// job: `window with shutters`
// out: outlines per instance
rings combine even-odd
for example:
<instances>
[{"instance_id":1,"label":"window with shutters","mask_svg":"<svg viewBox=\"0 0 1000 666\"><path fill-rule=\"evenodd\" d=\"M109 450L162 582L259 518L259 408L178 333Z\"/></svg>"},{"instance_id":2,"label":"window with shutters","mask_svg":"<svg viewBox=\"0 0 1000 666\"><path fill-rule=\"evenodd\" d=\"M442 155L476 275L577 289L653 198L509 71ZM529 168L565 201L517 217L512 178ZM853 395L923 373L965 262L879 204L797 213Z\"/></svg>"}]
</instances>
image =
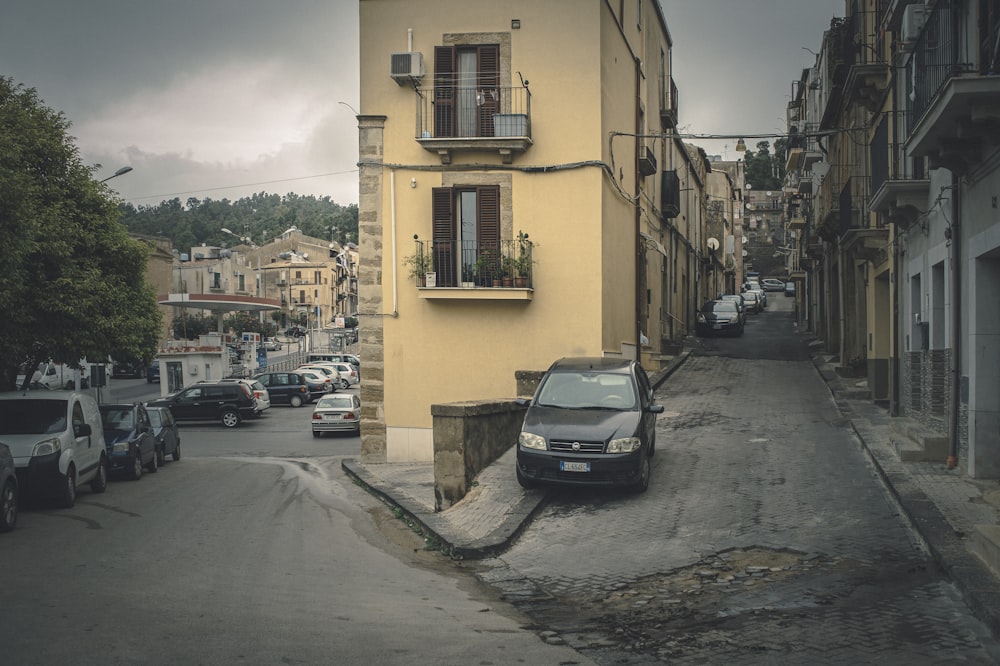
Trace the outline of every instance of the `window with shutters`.
<instances>
[{"instance_id":1,"label":"window with shutters","mask_svg":"<svg viewBox=\"0 0 1000 666\"><path fill-rule=\"evenodd\" d=\"M494 44L468 46L435 46L434 111L435 137L495 137L494 117L500 111L499 60L499 46Z\"/></svg>"},{"instance_id":2,"label":"window with shutters","mask_svg":"<svg viewBox=\"0 0 1000 666\"><path fill-rule=\"evenodd\" d=\"M486 185L433 188L432 193L432 216L433 236L431 249L433 268L437 275L437 287L458 287L463 282L471 282L478 286L490 286L492 280L501 274L503 252L500 235L500 186Z\"/></svg>"}]
</instances>

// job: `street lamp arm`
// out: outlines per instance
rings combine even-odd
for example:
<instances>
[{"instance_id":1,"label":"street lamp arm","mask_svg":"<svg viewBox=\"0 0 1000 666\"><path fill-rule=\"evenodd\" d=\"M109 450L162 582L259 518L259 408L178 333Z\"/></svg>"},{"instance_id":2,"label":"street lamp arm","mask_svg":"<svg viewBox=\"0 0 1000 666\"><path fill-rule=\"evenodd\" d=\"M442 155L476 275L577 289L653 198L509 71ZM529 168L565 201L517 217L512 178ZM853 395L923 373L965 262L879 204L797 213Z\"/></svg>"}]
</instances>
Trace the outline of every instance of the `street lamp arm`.
<instances>
[{"instance_id":1,"label":"street lamp arm","mask_svg":"<svg viewBox=\"0 0 1000 666\"><path fill-rule=\"evenodd\" d=\"M111 179L125 174L132 171L134 167L128 166L124 166L119 168L115 173L110 176L99 181L101 183L106 182Z\"/></svg>"}]
</instances>

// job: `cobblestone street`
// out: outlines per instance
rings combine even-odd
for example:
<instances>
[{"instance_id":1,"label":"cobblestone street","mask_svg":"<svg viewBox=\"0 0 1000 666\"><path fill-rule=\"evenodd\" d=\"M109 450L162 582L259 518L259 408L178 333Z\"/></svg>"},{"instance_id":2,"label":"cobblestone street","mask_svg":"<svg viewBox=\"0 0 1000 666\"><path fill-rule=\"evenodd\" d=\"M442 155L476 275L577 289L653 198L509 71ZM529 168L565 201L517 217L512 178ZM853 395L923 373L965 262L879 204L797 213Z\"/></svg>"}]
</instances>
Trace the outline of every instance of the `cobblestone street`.
<instances>
[{"instance_id":1,"label":"cobblestone street","mask_svg":"<svg viewBox=\"0 0 1000 666\"><path fill-rule=\"evenodd\" d=\"M657 398L666 408L657 425L657 448L649 491L642 495L560 489L507 553L487 561L482 577L529 614L549 642L564 642L599 663L829 663L862 664L997 663L1000 648L928 557L918 537L898 509L793 331L787 313L761 313L742 339L709 341L657 390Z\"/></svg>"}]
</instances>

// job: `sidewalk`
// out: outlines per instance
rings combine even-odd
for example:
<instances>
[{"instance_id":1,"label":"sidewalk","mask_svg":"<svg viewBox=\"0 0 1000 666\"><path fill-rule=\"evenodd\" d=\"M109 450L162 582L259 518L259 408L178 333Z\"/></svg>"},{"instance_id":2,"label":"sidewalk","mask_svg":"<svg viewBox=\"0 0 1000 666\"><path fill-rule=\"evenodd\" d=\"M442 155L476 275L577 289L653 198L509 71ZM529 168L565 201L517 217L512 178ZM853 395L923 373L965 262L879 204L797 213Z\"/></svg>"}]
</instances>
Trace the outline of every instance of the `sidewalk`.
<instances>
[{"instance_id":1,"label":"sidewalk","mask_svg":"<svg viewBox=\"0 0 1000 666\"><path fill-rule=\"evenodd\" d=\"M848 419L903 515L912 523L933 560L956 586L973 612L996 636L1000 636L1000 580L972 551L977 525L1000 526L1000 488L996 481L970 479L961 472L963 460L955 470L947 470L943 460L939 463L902 463L893 446L894 435L887 412L866 398L854 380L839 377L827 355L814 355L813 362L831 391L843 416ZM341 464L347 474L398 511L430 540L457 559L476 559L498 554L507 548L545 503L545 490L523 490L513 474L516 452L514 446L478 476L474 489L458 503L442 512L434 512L433 463L364 464L348 459ZM691 350L684 350L664 370L650 377L656 387L686 361Z\"/></svg>"}]
</instances>

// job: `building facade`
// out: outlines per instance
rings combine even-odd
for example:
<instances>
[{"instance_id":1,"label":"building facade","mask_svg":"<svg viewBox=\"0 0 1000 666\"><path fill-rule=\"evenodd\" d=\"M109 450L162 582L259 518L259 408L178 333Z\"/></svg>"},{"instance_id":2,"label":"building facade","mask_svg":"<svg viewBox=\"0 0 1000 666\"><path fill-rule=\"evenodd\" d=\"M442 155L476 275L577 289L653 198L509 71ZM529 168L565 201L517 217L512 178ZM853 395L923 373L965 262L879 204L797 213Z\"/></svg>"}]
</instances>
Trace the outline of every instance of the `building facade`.
<instances>
[{"instance_id":1,"label":"building facade","mask_svg":"<svg viewBox=\"0 0 1000 666\"><path fill-rule=\"evenodd\" d=\"M655 369L692 328L695 309L706 294L705 178L711 167L676 138L678 92L671 76L671 39L658 2L650 0L610 3L603 0L554 0L543 2L470 3L459 0L361 0L361 111L359 117L359 314L366 379L363 385L362 458L368 461L430 460L433 454L431 404L514 397L518 370L543 370L561 356L583 355L632 357Z\"/></svg>"}]
</instances>

